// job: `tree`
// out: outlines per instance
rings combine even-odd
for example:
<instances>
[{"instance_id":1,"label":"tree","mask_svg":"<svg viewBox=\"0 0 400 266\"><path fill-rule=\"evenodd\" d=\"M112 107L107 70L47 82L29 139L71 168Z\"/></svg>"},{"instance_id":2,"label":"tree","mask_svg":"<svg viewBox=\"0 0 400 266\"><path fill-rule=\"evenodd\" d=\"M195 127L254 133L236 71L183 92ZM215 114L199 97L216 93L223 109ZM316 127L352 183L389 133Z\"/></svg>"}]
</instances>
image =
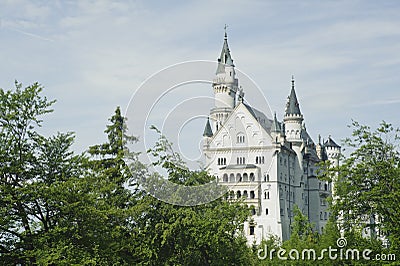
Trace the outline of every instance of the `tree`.
<instances>
[{"instance_id":1,"label":"tree","mask_svg":"<svg viewBox=\"0 0 400 266\"><path fill-rule=\"evenodd\" d=\"M324 176L335 183L335 196L333 208L335 215L339 217L339 221L344 231L369 229L373 239L379 231L390 240L391 251L395 252L399 254L400 249L398 244L400 240L400 208L398 202L400 202L400 176L399 129L395 129L392 125L383 121L375 131L369 127L353 121L352 125L353 129L352 137L346 139L345 143L349 148L351 152L348 157L344 158L340 166L336 168L327 167Z\"/></svg>"},{"instance_id":2,"label":"tree","mask_svg":"<svg viewBox=\"0 0 400 266\"><path fill-rule=\"evenodd\" d=\"M0 138L0 265L132 265L134 234L134 225L131 221L133 207L135 203L131 192L125 188L125 182L129 176L121 158L124 144L121 140L121 135L124 131L118 113L111 119L112 125L108 126L106 132L110 138L108 143L91 148L91 154L99 158L91 160L85 155L75 155L70 150L74 140L73 133L59 133L54 136L46 137L39 134L36 129L42 124L41 116L50 112L50 108L54 101L49 101L41 95L42 87L36 83L25 88L16 82L16 89L12 91L0 90L0 121L1 125Z\"/></svg>"},{"instance_id":3,"label":"tree","mask_svg":"<svg viewBox=\"0 0 400 266\"><path fill-rule=\"evenodd\" d=\"M50 101L45 97L41 96L42 86L36 83L23 89L22 84L15 82L15 91L0 89L0 227L0 262L7 265L19 263L23 264L27 263L32 264L36 262L35 254L36 248L40 245L42 236L50 232L57 224L56 220L60 217L60 205L51 199L52 185L57 185L72 175L79 175L80 157L72 154L68 150L73 141L73 137L71 133L64 134L60 133L54 137L46 138L37 133L35 129L41 126L41 116L52 111L50 108L54 101Z\"/></svg>"},{"instance_id":4,"label":"tree","mask_svg":"<svg viewBox=\"0 0 400 266\"><path fill-rule=\"evenodd\" d=\"M221 198L203 205L189 206L172 205L161 201L148 194L138 202L137 209L138 216L134 219L137 223L137 236L140 241L135 250L138 256L137 265L248 265L252 258L251 251L246 245L246 240L242 234L243 222L249 217L250 211L240 202L230 202ZM159 159L155 164L163 167L168 174L168 179L178 184L194 186L213 181L215 178L202 171L191 171L183 163L178 154L170 150L171 145L162 135L154 148L148 152ZM156 179L156 184L160 177L147 173L147 179ZM175 193L179 194L179 190Z\"/></svg>"}]
</instances>

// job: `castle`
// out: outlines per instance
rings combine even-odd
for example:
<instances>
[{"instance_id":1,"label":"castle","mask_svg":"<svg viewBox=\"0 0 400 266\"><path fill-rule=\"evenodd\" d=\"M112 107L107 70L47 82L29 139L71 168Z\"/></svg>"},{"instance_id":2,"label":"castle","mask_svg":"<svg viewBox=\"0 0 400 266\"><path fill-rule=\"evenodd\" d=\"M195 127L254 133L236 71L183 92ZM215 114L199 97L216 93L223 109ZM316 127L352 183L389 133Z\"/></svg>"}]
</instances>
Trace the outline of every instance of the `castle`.
<instances>
[{"instance_id":1,"label":"castle","mask_svg":"<svg viewBox=\"0 0 400 266\"><path fill-rule=\"evenodd\" d=\"M307 216L317 232L322 232L329 216L327 197L331 195L332 187L331 183L317 179L316 174L318 167L317 163L323 160L330 160L334 165L338 165L341 149L330 136L323 142L319 136L318 144L314 142L304 126L304 120L296 94L294 78L292 78L290 93L287 100L283 121L279 121L276 115L272 118L267 117L264 113L247 104L244 98L244 94L236 77L235 68L228 45L226 32L215 76L212 85L214 93L215 105L210 111L210 116L206 123L203 135L203 151L207 171L212 175L216 176L220 184L228 186L230 192L228 198L233 199L242 198L251 209L252 214L250 219L244 224L244 232L249 243L260 243L261 239L266 239L271 235L275 235L284 240L289 239L291 231L290 227L294 220L293 211L295 204Z\"/></svg>"}]
</instances>

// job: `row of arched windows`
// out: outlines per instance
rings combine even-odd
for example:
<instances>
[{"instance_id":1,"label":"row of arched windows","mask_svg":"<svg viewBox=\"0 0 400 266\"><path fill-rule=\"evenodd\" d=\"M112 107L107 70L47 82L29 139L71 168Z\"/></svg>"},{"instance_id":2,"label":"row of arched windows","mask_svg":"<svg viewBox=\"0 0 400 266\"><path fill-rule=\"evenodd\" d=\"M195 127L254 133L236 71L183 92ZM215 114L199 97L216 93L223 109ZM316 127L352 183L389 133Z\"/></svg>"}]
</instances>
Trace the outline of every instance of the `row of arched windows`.
<instances>
[{"instance_id":1,"label":"row of arched windows","mask_svg":"<svg viewBox=\"0 0 400 266\"><path fill-rule=\"evenodd\" d=\"M246 173L245 172L242 176L240 173L237 173L236 176L232 173L228 176L229 175L225 173L223 176L222 181L225 182L253 182L255 181L255 177L254 173L250 173L250 175L249 175Z\"/></svg>"},{"instance_id":2,"label":"row of arched windows","mask_svg":"<svg viewBox=\"0 0 400 266\"><path fill-rule=\"evenodd\" d=\"M236 198L237 199L241 198L250 199L254 199L256 198L256 194L254 190L249 191L249 192L246 190L240 191L242 190L237 190L236 193L234 191L230 191L229 194L229 198L232 199Z\"/></svg>"}]
</instances>

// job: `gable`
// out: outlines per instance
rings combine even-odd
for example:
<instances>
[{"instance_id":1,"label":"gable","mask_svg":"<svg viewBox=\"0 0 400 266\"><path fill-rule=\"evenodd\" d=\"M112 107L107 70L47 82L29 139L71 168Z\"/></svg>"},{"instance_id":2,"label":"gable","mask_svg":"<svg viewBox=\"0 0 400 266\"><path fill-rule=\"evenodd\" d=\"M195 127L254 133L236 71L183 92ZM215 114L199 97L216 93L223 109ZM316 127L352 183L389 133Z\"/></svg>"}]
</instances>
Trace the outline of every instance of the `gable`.
<instances>
[{"instance_id":1,"label":"gable","mask_svg":"<svg viewBox=\"0 0 400 266\"><path fill-rule=\"evenodd\" d=\"M252 146L268 146L272 144L272 138L270 134L270 127L271 121L262 113L253 108L252 108L245 104L241 103L236 106L236 107L230 114L225 122L215 134L210 144L210 148L225 148L236 147L236 148Z\"/></svg>"}]
</instances>

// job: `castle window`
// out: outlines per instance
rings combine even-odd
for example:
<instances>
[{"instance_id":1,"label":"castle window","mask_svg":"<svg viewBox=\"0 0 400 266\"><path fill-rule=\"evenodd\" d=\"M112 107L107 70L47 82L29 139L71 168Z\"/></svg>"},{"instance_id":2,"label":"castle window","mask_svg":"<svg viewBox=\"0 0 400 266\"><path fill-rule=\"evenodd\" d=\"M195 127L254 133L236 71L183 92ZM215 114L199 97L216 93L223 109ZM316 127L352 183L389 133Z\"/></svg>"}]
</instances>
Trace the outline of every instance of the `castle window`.
<instances>
[{"instance_id":1,"label":"castle window","mask_svg":"<svg viewBox=\"0 0 400 266\"><path fill-rule=\"evenodd\" d=\"M223 182L228 182L228 176L229 175L225 174L223 176Z\"/></svg>"},{"instance_id":2,"label":"castle window","mask_svg":"<svg viewBox=\"0 0 400 266\"><path fill-rule=\"evenodd\" d=\"M245 173L243 175L243 182L248 182L248 175L249 174Z\"/></svg>"},{"instance_id":3,"label":"castle window","mask_svg":"<svg viewBox=\"0 0 400 266\"><path fill-rule=\"evenodd\" d=\"M256 210L254 206L251 206L251 215L256 215Z\"/></svg>"},{"instance_id":4,"label":"castle window","mask_svg":"<svg viewBox=\"0 0 400 266\"><path fill-rule=\"evenodd\" d=\"M248 198L248 194L247 190L244 190L243 195L243 196L246 200Z\"/></svg>"},{"instance_id":5,"label":"castle window","mask_svg":"<svg viewBox=\"0 0 400 266\"><path fill-rule=\"evenodd\" d=\"M241 198L241 191L238 190L237 193L237 197L238 199Z\"/></svg>"},{"instance_id":6,"label":"castle window","mask_svg":"<svg viewBox=\"0 0 400 266\"><path fill-rule=\"evenodd\" d=\"M229 181L230 182L235 182L235 178L234 174L230 174Z\"/></svg>"},{"instance_id":7,"label":"castle window","mask_svg":"<svg viewBox=\"0 0 400 266\"><path fill-rule=\"evenodd\" d=\"M236 182L241 182L242 181L242 177L240 173L239 172L236 176Z\"/></svg>"},{"instance_id":8,"label":"castle window","mask_svg":"<svg viewBox=\"0 0 400 266\"><path fill-rule=\"evenodd\" d=\"M255 192L254 191L250 191L250 198L253 199L255 198Z\"/></svg>"},{"instance_id":9,"label":"castle window","mask_svg":"<svg viewBox=\"0 0 400 266\"><path fill-rule=\"evenodd\" d=\"M254 225L250 225L249 229L249 233L250 235L254 235L254 231L255 227Z\"/></svg>"},{"instance_id":10,"label":"castle window","mask_svg":"<svg viewBox=\"0 0 400 266\"><path fill-rule=\"evenodd\" d=\"M255 178L254 173L250 173L250 181L253 182L255 181Z\"/></svg>"},{"instance_id":11,"label":"castle window","mask_svg":"<svg viewBox=\"0 0 400 266\"><path fill-rule=\"evenodd\" d=\"M237 143L244 143L245 141L245 136L242 134L241 134L237 136Z\"/></svg>"}]
</instances>

